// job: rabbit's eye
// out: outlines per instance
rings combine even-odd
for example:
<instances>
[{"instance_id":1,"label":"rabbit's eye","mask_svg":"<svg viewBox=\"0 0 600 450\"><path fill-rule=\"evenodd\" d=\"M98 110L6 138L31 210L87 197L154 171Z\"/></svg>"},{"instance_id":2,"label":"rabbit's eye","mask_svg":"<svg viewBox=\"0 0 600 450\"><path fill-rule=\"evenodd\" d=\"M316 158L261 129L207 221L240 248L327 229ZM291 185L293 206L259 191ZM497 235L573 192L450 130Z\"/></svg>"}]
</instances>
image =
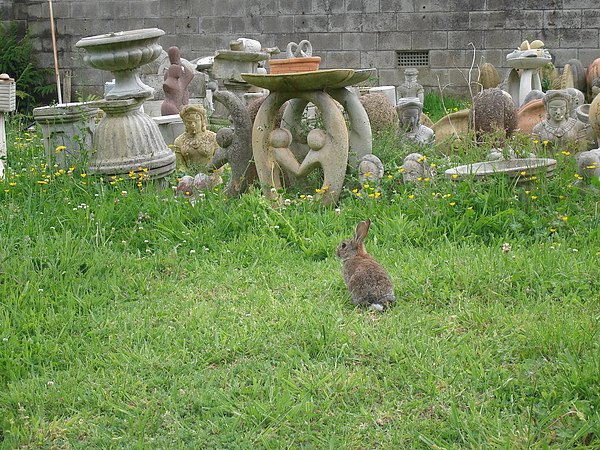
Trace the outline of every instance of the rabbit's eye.
<instances>
[{"instance_id":1,"label":"rabbit's eye","mask_svg":"<svg viewBox=\"0 0 600 450\"><path fill-rule=\"evenodd\" d=\"M342 243L341 247L344 248L346 248L347 244L346 243Z\"/></svg>"}]
</instances>

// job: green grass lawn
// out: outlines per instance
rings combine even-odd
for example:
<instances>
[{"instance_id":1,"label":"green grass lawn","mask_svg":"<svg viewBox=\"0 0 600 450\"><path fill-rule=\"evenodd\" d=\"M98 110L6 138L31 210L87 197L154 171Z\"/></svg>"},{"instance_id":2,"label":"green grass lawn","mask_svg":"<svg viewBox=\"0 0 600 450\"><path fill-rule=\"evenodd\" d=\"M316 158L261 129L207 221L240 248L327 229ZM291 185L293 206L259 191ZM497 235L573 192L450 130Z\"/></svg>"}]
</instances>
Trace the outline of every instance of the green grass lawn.
<instances>
[{"instance_id":1,"label":"green grass lawn","mask_svg":"<svg viewBox=\"0 0 600 450\"><path fill-rule=\"evenodd\" d=\"M9 131L9 171L0 188L0 448L382 448L600 448L600 268L600 194L573 186L576 171L572 155L559 153L556 174L549 180L534 178L524 186L514 186L504 178L459 183L439 177L409 186L400 184L399 166L407 150L397 148L389 135L378 136L374 151L386 162L386 176L379 190L350 180L337 208L326 209L300 192L287 192L292 204L275 210L255 189L239 199L227 199L217 189L195 205L155 186L126 179L101 181L76 166L67 171L45 166L39 137ZM357 221L370 217L373 223L366 247L389 270L399 303L383 314L352 307L341 276L341 264L333 255L337 243L352 234ZM460 158L433 152L430 158L440 173ZM473 148L464 151L459 160L470 163L481 157Z\"/></svg>"}]
</instances>

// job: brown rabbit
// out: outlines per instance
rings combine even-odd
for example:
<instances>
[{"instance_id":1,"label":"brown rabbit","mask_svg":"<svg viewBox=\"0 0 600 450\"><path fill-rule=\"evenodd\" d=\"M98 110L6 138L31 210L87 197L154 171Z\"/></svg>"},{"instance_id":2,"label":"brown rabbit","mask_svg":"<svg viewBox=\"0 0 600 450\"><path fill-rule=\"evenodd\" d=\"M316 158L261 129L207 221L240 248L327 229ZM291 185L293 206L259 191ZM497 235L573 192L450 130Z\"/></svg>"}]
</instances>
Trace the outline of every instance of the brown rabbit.
<instances>
[{"instance_id":1,"label":"brown rabbit","mask_svg":"<svg viewBox=\"0 0 600 450\"><path fill-rule=\"evenodd\" d=\"M350 292L352 303L356 305L364 305L380 311L391 303L395 301L393 286L389 276L383 267L371 256L367 254L364 244L370 225L370 219L357 223L354 239L345 240L336 248L336 255L343 261L343 277L346 285Z\"/></svg>"}]
</instances>

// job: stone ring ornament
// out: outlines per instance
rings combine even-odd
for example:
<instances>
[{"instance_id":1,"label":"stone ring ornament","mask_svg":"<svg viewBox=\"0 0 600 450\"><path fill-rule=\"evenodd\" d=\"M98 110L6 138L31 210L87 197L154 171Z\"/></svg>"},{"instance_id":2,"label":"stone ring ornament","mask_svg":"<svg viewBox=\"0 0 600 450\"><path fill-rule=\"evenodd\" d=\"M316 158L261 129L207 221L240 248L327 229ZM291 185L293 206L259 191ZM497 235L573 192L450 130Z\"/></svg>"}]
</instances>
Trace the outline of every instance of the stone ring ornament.
<instances>
[{"instance_id":1,"label":"stone ring ornament","mask_svg":"<svg viewBox=\"0 0 600 450\"><path fill-rule=\"evenodd\" d=\"M288 43L286 50L286 58L303 57L312 57L312 44L307 40L303 40L298 43L292 42Z\"/></svg>"}]
</instances>

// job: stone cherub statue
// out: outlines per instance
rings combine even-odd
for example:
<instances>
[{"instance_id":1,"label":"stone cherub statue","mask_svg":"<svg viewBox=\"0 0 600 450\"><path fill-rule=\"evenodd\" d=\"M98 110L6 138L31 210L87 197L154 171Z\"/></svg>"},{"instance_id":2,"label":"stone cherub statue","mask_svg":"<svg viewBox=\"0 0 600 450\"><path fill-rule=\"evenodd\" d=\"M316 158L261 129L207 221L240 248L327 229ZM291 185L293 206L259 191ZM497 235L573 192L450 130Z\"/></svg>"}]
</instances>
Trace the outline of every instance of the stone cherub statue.
<instances>
[{"instance_id":1,"label":"stone cherub statue","mask_svg":"<svg viewBox=\"0 0 600 450\"><path fill-rule=\"evenodd\" d=\"M431 128L420 124L420 120L423 106L421 101L415 97L410 98L401 98L396 107L399 123L398 137L402 140L412 141L418 144L423 145L433 144L435 140L435 133Z\"/></svg>"},{"instance_id":2,"label":"stone cherub statue","mask_svg":"<svg viewBox=\"0 0 600 450\"><path fill-rule=\"evenodd\" d=\"M418 83L417 80L418 70L415 68L407 68L404 72L405 81L397 87L397 98L418 98L422 105L424 102L424 91L423 86Z\"/></svg>"},{"instance_id":3,"label":"stone cherub statue","mask_svg":"<svg viewBox=\"0 0 600 450\"><path fill-rule=\"evenodd\" d=\"M587 124L579 121L571 116L571 107L572 97L568 91L564 90L549 90L544 97L543 101L546 113L546 119L534 127L532 131L531 137L534 141L543 142L548 142L555 147L560 146L575 145L581 150L587 150L590 144L589 139L590 132Z\"/></svg>"},{"instance_id":4,"label":"stone cherub statue","mask_svg":"<svg viewBox=\"0 0 600 450\"><path fill-rule=\"evenodd\" d=\"M186 105L181 110L180 115L183 120L185 127L185 132L176 138L174 142L174 150L176 157L178 167L198 172L205 172L210 161L218 147L215 137L215 133L207 129L207 116L204 107L200 105Z\"/></svg>"}]
</instances>

